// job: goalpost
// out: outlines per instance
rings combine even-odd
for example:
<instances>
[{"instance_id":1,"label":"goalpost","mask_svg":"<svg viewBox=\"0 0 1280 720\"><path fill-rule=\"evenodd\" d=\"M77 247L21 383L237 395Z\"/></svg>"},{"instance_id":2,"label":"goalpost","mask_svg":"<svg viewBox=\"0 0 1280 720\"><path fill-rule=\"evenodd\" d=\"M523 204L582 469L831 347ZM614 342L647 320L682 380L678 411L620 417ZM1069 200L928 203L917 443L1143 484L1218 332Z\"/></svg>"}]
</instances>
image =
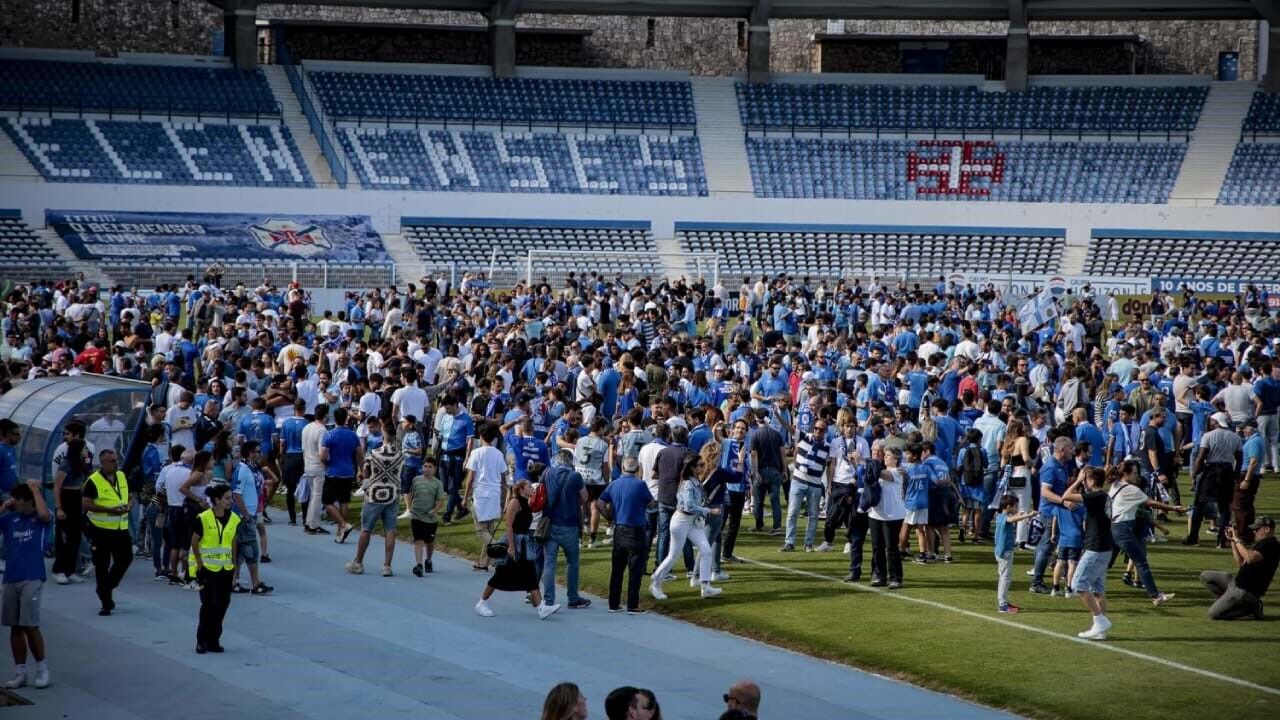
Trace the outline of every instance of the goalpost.
<instances>
[{"instance_id":1,"label":"goalpost","mask_svg":"<svg viewBox=\"0 0 1280 720\"><path fill-rule=\"evenodd\" d=\"M528 286L546 279L554 290L559 290L571 272L578 278L597 272L610 281L620 273L629 284L643 277L676 279L683 277L690 281L703 277L713 287L719 280L719 252L654 252L544 249L528 249L525 261L525 281Z\"/></svg>"}]
</instances>

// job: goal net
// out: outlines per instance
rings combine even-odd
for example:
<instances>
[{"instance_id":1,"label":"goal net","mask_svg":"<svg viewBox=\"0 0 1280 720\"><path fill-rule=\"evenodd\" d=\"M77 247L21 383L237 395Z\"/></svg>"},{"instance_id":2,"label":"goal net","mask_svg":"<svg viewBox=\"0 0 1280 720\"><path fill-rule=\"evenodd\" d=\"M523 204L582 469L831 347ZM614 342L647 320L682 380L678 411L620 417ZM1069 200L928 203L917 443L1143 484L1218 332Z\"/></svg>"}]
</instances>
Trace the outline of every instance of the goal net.
<instances>
[{"instance_id":1,"label":"goal net","mask_svg":"<svg viewBox=\"0 0 1280 720\"><path fill-rule=\"evenodd\" d=\"M529 249L526 256L523 279L528 284L546 282L555 290L562 288L572 272L574 278L590 278L594 272L610 282L620 275L628 285L644 277L659 281L664 278L673 280L683 277L691 282L701 277L711 286L719 280L719 255L715 253L677 253L650 251L555 250L543 249Z\"/></svg>"}]
</instances>

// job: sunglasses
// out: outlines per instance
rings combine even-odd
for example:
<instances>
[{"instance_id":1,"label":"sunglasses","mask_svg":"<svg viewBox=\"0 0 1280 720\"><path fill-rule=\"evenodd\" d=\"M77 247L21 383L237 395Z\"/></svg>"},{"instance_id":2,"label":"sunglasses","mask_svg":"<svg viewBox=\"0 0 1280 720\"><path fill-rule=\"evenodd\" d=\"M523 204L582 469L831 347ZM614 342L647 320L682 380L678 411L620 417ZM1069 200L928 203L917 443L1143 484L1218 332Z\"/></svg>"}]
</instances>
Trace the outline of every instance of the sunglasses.
<instances>
[{"instance_id":1,"label":"sunglasses","mask_svg":"<svg viewBox=\"0 0 1280 720\"><path fill-rule=\"evenodd\" d=\"M723 696L723 700L726 704L732 701L736 703L738 700L726 692Z\"/></svg>"}]
</instances>

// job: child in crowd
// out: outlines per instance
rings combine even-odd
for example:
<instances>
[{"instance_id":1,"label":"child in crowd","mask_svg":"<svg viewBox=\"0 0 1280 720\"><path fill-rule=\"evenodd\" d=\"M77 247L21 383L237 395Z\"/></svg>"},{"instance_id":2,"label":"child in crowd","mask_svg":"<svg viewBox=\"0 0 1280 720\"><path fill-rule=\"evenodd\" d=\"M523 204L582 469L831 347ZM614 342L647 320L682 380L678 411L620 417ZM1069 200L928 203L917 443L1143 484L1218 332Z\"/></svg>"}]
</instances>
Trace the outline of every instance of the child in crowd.
<instances>
[{"instance_id":1,"label":"child in crowd","mask_svg":"<svg viewBox=\"0 0 1280 720\"><path fill-rule=\"evenodd\" d=\"M1081 504L1076 504L1072 511L1064 506L1056 509L1056 525L1058 530L1057 559L1053 573L1051 596L1076 597L1071 588L1077 564L1082 554L1084 531L1085 510Z\"/></svg>"},{"instance_id":2,"label":"child in crowd","mask_svg":"<svg viewBox=\"0 0 1280 720\"><path fill-rule=\"evenodd\" d=\"M413 535L415 563L413 574L421 578L424 574L433 572L432 560L434 549L434 542L439 522L439 512L443 507L446 496L441 482L435 475L437 462L434 457L425 457L422 462L421 474L414 478L408 495L411 529Z\"/></svg>"},{"instance_id":3,"label":"child in crowd","mask_svg":"<svg viewBox=\"0 0 1280 720\"><path fill-rule=\"evenodd\" d=\"M1014 513L1019 504L1018 497L1007 493L1000 500L995 521L995 541L994 552L997 563L998 575L998 586L997 590L998 612L1008 614L1017 614L1021 608L1008 602L1008 594L1012 579L1016 523L1029 519L1037 515L1036 511Z\"/></svg>"}]
</instances>

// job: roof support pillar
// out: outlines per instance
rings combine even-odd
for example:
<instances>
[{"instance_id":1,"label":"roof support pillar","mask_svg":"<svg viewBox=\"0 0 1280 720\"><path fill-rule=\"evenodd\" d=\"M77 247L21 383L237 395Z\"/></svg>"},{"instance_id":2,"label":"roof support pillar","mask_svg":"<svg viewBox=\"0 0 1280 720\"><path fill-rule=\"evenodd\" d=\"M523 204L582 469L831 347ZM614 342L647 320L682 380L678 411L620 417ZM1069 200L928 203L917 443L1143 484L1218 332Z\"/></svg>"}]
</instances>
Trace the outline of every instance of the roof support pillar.
<instances>
[{"instance_id":1,"label":"roof support pillar","mask_svg":"<svg viewBox=\"0 0 1280 720\"><path fill-rule=\"evenodd\" d=\"M747 61L748 81L754 83L768 81L770 70L770 57L771 43L769 22L770 6L770 0L758 0L753 8L749 19L747 43L748 56Z\"/></svg>"},{"instance_id":2,"label":"roof support pillar","mask_svg":"<svg viewBox=\"0 0 1280 720\"><path fill-rule=\"evenodd\" d=\"M1028 84L1029 54L1029 35L1025 4L1025 0L1009 0L1009 15L1010 23L1007 36L1005 74L1006 88L1010 91L1026 91Z\"/></svg>"},{"instance_id":3,"label":"roof support pillar","mask_svg":"<svg viewBox=\"0 0 1280 720\"><path fill-rule=\"evenodd\" d=\"M231 59L236 67L247 70L255 68L257 64L257 0L228 0L223 7L224 55Z\"/></svg>"},{"instance_id":4,"label":"roof support pillar","mask_svg":"<svg viewBox=\"0 0 1280 720\"><path fill-rule=\"evenodd\" d=\"M489 21L488 27L492 70L495 77L514 77L516 65L516 45L515 32L516 18L523 0L497 0L486 15Z\"/></svg>"}]
</instances>

